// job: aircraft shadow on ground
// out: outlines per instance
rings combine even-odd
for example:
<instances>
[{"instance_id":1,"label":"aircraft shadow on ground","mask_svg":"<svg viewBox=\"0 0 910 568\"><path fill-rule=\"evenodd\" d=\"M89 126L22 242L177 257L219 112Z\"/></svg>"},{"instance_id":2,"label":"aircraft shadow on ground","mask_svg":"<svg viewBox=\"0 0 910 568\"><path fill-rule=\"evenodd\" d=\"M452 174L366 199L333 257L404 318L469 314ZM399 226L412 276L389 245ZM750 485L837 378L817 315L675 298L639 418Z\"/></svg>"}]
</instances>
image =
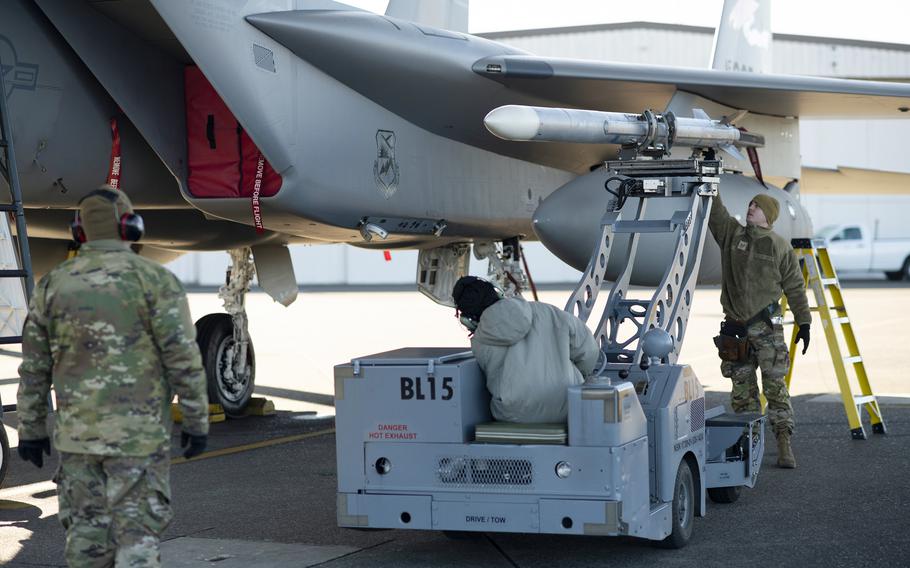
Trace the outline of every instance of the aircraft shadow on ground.
<instances>
[{"instance_id":1,"label":"aircraft shadow on ground","mask_svg":"<svg viewBox=\"0 0 910 568\"><path fill-rule=\"evenodd\" d=\"M259 395L270 396L334 407L335 404L333 395L273 387L257 386L255 388L255 393Z\"/></svg>"}]
</instances>

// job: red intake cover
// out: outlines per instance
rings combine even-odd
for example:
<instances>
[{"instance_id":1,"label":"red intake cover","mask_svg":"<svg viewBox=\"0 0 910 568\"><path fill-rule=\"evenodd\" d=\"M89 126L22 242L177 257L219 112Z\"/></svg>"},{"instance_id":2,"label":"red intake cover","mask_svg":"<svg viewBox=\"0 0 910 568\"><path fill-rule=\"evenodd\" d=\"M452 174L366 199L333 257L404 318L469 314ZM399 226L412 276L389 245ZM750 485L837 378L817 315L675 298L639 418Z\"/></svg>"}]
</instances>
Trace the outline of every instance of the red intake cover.
<instances>
[{"instance_id":1,"label":"red intake cover","mask_svg":"<svg viewBox=\"0 0 910 568\"><path fill-rule=\"evenodd\" d=\"M189 171L188 188L191 195L197 198L209 198L252 197L256 180L257 166L261 153L197 66L188 66L185 70L185 92ZM264 166L259 196L264 197L274 196L280 189L282 180L266 160Z\"/></svg>"}]
</instances>

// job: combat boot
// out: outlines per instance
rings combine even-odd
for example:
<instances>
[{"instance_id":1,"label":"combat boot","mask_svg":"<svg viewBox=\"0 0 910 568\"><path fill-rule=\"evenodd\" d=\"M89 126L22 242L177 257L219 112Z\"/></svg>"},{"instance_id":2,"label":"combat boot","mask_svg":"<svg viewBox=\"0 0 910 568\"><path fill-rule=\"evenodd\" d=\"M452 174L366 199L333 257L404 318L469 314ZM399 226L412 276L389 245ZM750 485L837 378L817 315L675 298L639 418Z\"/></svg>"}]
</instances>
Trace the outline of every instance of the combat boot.
<instances>
[{"instance_id":1,"label":"combat boot","mask_svg":"<svg viewBox=\"0 0 910 568\"><path fill-rule=\"evenodd\" d=\"M777 436L778 448L778 457L777 466L781 468L790 469L796 469L796 461L791 448L789 432L782 432Z\"/></svg>"}]
</instances>

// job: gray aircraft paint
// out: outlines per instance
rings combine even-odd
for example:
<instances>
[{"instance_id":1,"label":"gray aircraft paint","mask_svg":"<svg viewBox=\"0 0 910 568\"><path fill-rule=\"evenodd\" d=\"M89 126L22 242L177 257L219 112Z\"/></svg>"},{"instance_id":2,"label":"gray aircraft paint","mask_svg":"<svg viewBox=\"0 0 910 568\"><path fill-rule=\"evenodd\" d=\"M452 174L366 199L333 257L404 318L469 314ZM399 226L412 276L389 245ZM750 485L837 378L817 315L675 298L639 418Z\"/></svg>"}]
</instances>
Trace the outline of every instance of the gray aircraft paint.
<instances>
[{"instance_id":1,"label":"gray aircraft paint","mask_svg":"<svg viewBox=\"0 0 910 568\"><path fill-rule=\"evenodd\" d=\"M745 128L750 132L764 133L766 138L765 146L757 150L764 176L791 179L801 178L801 170L798 119L793 117L783 117L752 113L748 113L736 122L736 126ZM678 91L671 100L666 109L680 116L690 116L693 108L701 108L711 117L717 119L734 114L738 109L721 105L711 100L689 93ZM743 172L752 175L752 166L748 159L739 160L727 154L723 154L725 167ZM689 149L680 147L671 152L672 158L685 158L691 153Z\"/></svg>"},{"instance_id":2,"label":"gray aircraft paint","mask_svg":"<svg viewBox=\"0 0 910 568\"><path fill-rule=\"evenodd\" d=\"M138 37L95 10L87 9L81 3L64 0L39 0L38 4L97 79L133 123L177 180L184 180L186 176L186 157L187 153L183 75L184 65L156 46ZM142 69L141 73L127 72L135 68ZM160 117L169 117L166 122Z\"/></svg>"},{"instance_id":3,"label":"gray aircraft paint","mask_svg":"<svg viewBox=\"0 0 910 568\"><path fill-rule=\"evenodd\" d=\"M602 186L606 173L596 172L570 182L547 199L535 214L535 231L549 249L574 268L583 271L600 238L599 217L608 205L608 196ZM770 0L728 0L724 5L722 20L718 28L712 59L714 69L745 73L770 71ZM774 227L775 231L786 239L811 236L813 232L811 220L799 201L798 191L786 192L767 182L764 186L754 179L740 175L724 175L720 187L720 193L729 212L742 221L749 203L754 196L760 193L771 195L781 204L781 213ZM766 145L758 151L764 176L796 180L801 176L798 118L749 113L735 121L737 126L766 135ZM635 282L658 283L672 259L673 234L643 234L638 249L651 252L637 256L632 278ZM665 108L679 116L691 116L694 109L701 109L714 118L733 116L739 110L689 92L676 91ZM710 237L706 242L698 282L704 284L719 284L722 275L718 245ZM652 200L646 218L669 218L675 211L687 207L684 198ZM626 261L627 235L618 235L611 253L609 278L615 278ZM751 162L724 153L725 168L752 174ZM691 155L691 149L679 146L673 149L669 157L682 159ZM634 216L639 201L631 199L623 209L624 219Z\"/></svg>"},{"instance_id":4,"label":"gray aircraft paint","mask_svg":"<svg viewBox=\"0 0 910 568\"><path fill-rule=\"evenodd\" d=\"M630 112L668 107L678 89L734 107L777 116L907 116L896 109L910 104L910 85L774 76L538 58L491 41L364 13L327 0L266 0L255 4L257 15L242 0L233 0L217 5L158 1L136 4L133 11L105 3L16 0L5 5L0 35L10 40L22 79L9 93L29 221L38 235L62 235L65 230L56 215L32 214L36 207L72 208L80 195L102 182L110 151L108 120L120 107L131 116L120 123L124 139L124 187L142 212L159 208L164 227L149 230L149 245L206 251L258 242L363 242L355 226L364 215L448 221L444 236L392 235L388 241L374 240L372 247L435 246L456 240L533 235L530 218L539 200L614 153L615 147L562 144L521 144L498 140L482 128L484 114L502 104L545 104ZM122 60L91 45L91 37L104 37L112 22L151 45L129 40L124 53L142 60L159 53L164 60L152 76L164 81L176 64L196 62L284 180L279 195L262 200L266 234L254 235L249 199L190 199L179 169L180 117L144 103L142 84L154 95L156 81L131 83L134 73L118 73ZM375 181L376 132L394 132L399 179L394 194L380 191ZM202 210L177 229L168 212L184 208ZM91 30L72 30L74 21L84 22ZM37 74L32 86L28 69ZM66 16L77 9L86 14Z\"/></svg>"},{"instance_id":5,"label":"gray aircraft paint","mask_svg":"<svg viewBox=\"0 0 910 568\"><path fill-rule=\"evenodd\" d=\"M191 6L164 2L159 8L165 20L272 163L273 150L281 147L289 166L282 171L283 188L275 197L262 199L265 226L296 234L312 231L302 218L333 226L354 227L363 216L447 219L446 237L492 237L530 233L529 206L572 177L568 173L517 160L508 159L429 133L360 95L288 51L284 46L244 23L239 12L236 27L199 28L192 25ZM374 166L377 154L376 132L393 132L400 175L395 193L388 197L376 188ZM232 199L190 199L194 206L218 217L248 223L249 210ZM237 33L251 34L247 41L265 45L275 52L277 74L263 74L249 55L235 46ZM359 233L343 229L324 235L327 240L360 241ZM262 92L250 93L243 84L265 82ZM292 97L270 98L275 91L296 94ZM390 24L378 15L356 13L367 18ZM231 65L224 65L225 53L236 55ZM286 117L279 121L276 115L297 117L291 128ZM279 21L297 21L285 14ZM398 88L389 76L389 87Z\"/></svg>"},{"instance_id":6,"label":"gray aircraft paint","mask_svg":"<svg viewBox=\"0 0 910 568\"><path fill-rule=\"evenodd\" d=\"M729 0L724 3L720 24L716 29L710 65L712 69L726 71L737 71L757 73L770 73L772 68L772 55L771 46L772 38L770 22L771 0Z\"/></svg>"},{"instance_id":7,"label":"gray aircraft paint","mask_svg":"<svg viewBox=\"0 0 910 568\"><path fill-rule=\"evenodd\" d=\"M543 202L534 215L534 229L543 244L557 256L578 270L584 270L600 237L600 220L607 208L610 196L604 189L604 182L608 176L602 169L573 180L555 192ZM811 235L812 227L809 217L792 195L769 184L765 189L753 179L740 175L721 175L720 191L725 207L743 223L749 202L757 193L766 193L781 202L780 216L773 229L786 239ZM639 250L631 281L645 284L659 282L672 258L676 234L645 234L640 237ZM721 278L719 249L710 235L706 240L698 282L704 284L717 284ZM685 200L678 198L654 198L648 202L647 219L669 219L675 211L685 207ZM615 235L609 263L608 279L616 277L625 260L625 250L629 235ZM638 206L638 199L629 199L622 210L624 219L632 219Z\"/></svg>"}]
</instances>

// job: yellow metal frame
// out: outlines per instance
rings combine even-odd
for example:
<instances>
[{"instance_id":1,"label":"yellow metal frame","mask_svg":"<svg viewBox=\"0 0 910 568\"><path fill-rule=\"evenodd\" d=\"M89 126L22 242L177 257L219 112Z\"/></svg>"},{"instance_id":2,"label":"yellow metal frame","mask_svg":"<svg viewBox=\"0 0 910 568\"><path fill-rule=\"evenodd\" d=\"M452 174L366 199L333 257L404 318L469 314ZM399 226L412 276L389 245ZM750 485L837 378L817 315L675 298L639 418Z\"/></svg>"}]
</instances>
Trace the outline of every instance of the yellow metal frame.
<instances>
[{"instance_id":1,"label":"yellow metal frame","mask_svg":"<svg viewBox=\"0 0 910 568\"><path fill-rule=\"evenodd\" d=\"M811 248L795 248L794 252L801 261L803 276L807 290L812 289L817 305L809 309L817 313L822 325L833 364L849 425L854 438L866 439L859 408L864 406L870 417L870 422L875 433L885 433L885 426L878 402L872 391L835 271L826 248L813 242ZM789 390L799 346L795 343L799 326L794 325L791 335L790 348L790 366L785 379ZM852 366L859 388L860 395L855 395L848 374L848 363ZM843 355L837 332L839 328L848 354ZM786 312L788 306L785 296L782 301L782 312ZM762 397L763 409L765 401Z\"/></svg>"}]
</instances>

